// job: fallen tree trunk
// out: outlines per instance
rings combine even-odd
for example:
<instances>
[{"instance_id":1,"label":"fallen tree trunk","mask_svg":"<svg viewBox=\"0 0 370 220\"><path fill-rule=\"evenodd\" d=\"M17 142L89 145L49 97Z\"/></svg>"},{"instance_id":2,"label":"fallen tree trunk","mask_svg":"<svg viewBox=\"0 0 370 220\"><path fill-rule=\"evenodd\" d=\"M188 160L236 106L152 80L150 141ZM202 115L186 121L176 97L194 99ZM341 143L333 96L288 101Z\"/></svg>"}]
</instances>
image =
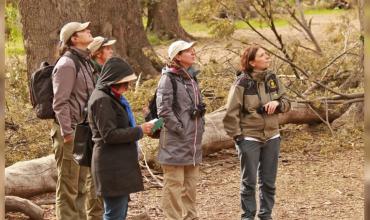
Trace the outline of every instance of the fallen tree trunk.
<instances>
[{"instance_id":1,"label":"fallen tree trunk","mask_svg":"<svg viewBox=\"0 0 370 220\"><path fill-rule=\"evenodd\" d=\"M233 141L225 132L222 120L226 112L226 110L224 107L220 109L208 114L206 114L205 119L206 123L205 124L205 131L203 135L202 145L203 153L205 156L221 150L227 148L233 147L234 145Z\"/></svg>"},{"instance_id":2,"label":"fallen tree trunk","mask_svg":"<svg viewBox=\"0 0 370 220\"><path fill-rule=\"evenodd\" d=\"M53 192L56 188L57 172L56 167L56 163L53 155L49 155L49 156L27 161L18 162L10 166L5 169L5 194L8 195L17 196L26 198L32 196L48 192Z\"/></svg>"},{"instance_id":3,"label":"fallen tree trunk","mask_svg":"<svg viewBox=\"0 0 370 220\"><path fill-rule=\"evenodd\" d=\"M206 115L206 123L205 132L203 136L202 146L204 155L208 155L226 148L230 148L234 146L233 140L227 135L224 129L222 119L224 118L226 111L226 107L219 108L220 109ZM291 123L294 124L313 124L322 122L320 118L305 104L296 103L292 103L292 107L290 111L286 113L279 114L279 124L282 125ZM329 123L340 117L349 107L348 105L343 105L339 108L337 104L335 110L329 110L328 115ZM326 119L326 109L317 110L318 114L324 119Z\"/></svg>"},{"instance_id":4,"label":"fallen tree trunk","mask_svg":"<svg viewBox=\"0 0 370 220\"><path fill-rule=\"evenodd\" d=\"M57 175L54 155L49 156L34 160L19 162L11 166L6 168L5 172L6 178L6 182L5 189L6 195L14 195L23 197L27 197L48 192L52 192L55 191ZM205 133L204 134L202 143L203 153L204 156L217 152L223 149L234 147L233 141L226 133L224 129L222 120L226 112L225 106L218 110L206 115ZM292 111L279 115L279 123L282 124L292 123L297 124L307 124L320 123L321 121L319 117L308 107L304 104L292 103ZM342 106L328 112L328 118L330 122L341 116L348 108L348 105L342 105ZM326 113L325 109L318 111L322 118L326 119Z\"/></svg>"},{"instance_id":5,"label":"fallen tree trunk","mask_svg":"<svg viewBox=\"0 0 370 220\"><path fill-rule=\"evenodd\" d=\"M288 113L279 114L279 123L280 125L289 124L313 124L322 123L322 121L317 115L316 113L309 108L306 104L298 103L292 103L291 109ZM349 107L351 105L334 105L336 110L332 110L329 104L328 117L328 121L331 122L338 118L343 114L344 114ZM325 110L323 106L315 112L319 114L321 118L326 119L326 108Z\"/></svg>"},{"instance_id":6,"label":"fallen tree trunk","mask_svg":"<svg viewBox=\"0 0 370 220\"><path fill-rule=\"evenodd\" d=\"M14 196L6 196L5 199L5 211L8 212L21 212L25 214L31 218L29 219L36 220L43 220L44 213L43 209L31 201L29 200Z\"/></svg>"}]
</instances>

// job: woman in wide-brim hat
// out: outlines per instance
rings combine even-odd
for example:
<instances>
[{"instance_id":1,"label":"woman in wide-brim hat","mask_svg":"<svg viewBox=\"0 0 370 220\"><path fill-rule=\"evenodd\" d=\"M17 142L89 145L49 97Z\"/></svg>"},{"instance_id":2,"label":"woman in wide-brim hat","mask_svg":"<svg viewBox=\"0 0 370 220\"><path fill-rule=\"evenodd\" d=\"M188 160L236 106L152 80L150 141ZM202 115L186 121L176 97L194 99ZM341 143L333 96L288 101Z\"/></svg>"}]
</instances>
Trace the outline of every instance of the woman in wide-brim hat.
<instances>
[{"instance_id":1,"label":"woman in wide-brim hat","mask_svg":"<svg viewBox=\"0 0 370 220\"><path fill-rule=\"evenodd\" d=\"M104 202L104 220L117 219L125 219L128 206L129 194L143 190L143 186L141 173L138 162L138 148L137 141L143 137L143 134L149 134L153 125L150 123L145 123L141 125L136 125L135 120L128 101L123 95L128 89L129 83L137 78L129 64L120 58L114 57L108 60L103 66L101 75L88 103L88 116L91 129L92 129L94 145L92 163L92 173L97 195L102 197Z\"/></svg>"}]
</instances>

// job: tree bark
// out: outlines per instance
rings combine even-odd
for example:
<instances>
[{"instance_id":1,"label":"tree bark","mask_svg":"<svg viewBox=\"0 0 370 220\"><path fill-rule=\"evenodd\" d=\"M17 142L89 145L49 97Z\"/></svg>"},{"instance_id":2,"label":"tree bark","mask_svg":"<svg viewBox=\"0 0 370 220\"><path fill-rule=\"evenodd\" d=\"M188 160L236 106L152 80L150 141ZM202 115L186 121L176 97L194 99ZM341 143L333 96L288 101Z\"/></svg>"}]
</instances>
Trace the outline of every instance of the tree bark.
<instances>
[{"instance_id":1,"label":"tree bark","mask_svg":"<svg viewBox=\"0 0 370 220\"><path fill-rule=\"evenodd\" d=\"M122 57L126 58L133 67L137 74L142 73L142 77L146 79L159 74L159 70L162 68L162 64L149 43L147 39L142 20L140 9L140 2L136 0L127 0L123 1L111 0L89 0L87 6L86 19L91 21L91 28L94 35L101 35L105 37L112 37L118 40L114 46L117 53Z\"/></svg>"},{"instance_id":2,"label":"tree bark","mask_svg":"<svg viewBox=\"0 0 370 220\"><path fill-rule=\"evenodd\" d=\"M151 0L148 5L148 13L147 30L155 33L159 38L164 39L176 39L191 40L194 38L184 30L179 21L179 16L178 11L177 0Z\"/></svg>"},{"instance_id":3,"label":"tree bark","mask_svg":"<svg viewBox=\"0 0 370 220\"><path fill-rule=\"evenodd\" d=\"M160 62L159 59L151 47L146 37L141 19L139 2L134 0L119 1L109 0L57 0L21 0L19 6L21 16L21 20L27 58L27 70L29 75L37 69L42 61L47 61L50 63L54 63L56 59L56 51L59 41L59 31L63 25L71 21L91 21L91 28L93 36L103 35L105 37L112 37L116 39L115 50L118 55L128 60L133 66L136 73L142 72L144 78L148 78L159 73L154 67L151 61L147 56L150 56L159 71Z\"/></svg>"},{"instance_id":4,"label":"tree bark","mask_svg":"<svg viewBox=\"0 0 370 220\"><path fill-rule=\"evenodd\" d=\"M304 104L298 103L292 103L292 107L290 111L286 113L280 114L279 115L279 123L280 125L292 123L290 124L314 124L321 123L322 121L317 115L317 114ZM335 105L334 109L330 104L328 107L329 108L328 113L328 121L331 122L340 117L349 107L349 105ZM326 111L325 107L321 107L321 108L316 110L319 114L321 118L326 119Z\"/></svg>"},{"instance_id":5,"label":"tree bark","mask_svg":"<svg viewBox=\"0 0 370 220\"><path fill-rule=\"evenodd\" d=\"M202 146L204 155L208 155L226 148L229 148L234 146L233 140L227 135L224 129L222 119L224 118L226 111L226 107L219 108L220 109L206 115L206 119L205 132L203 136ZM279 114L279 124L282 125L291 123L294 124L313 124L322 122L318 116L309 108L304 104L292 103L292 108L288 113ZM335 110L329 110L328 118L330 123L331 122L340 117L349 107L348 105L340 106L341 107L336 106ZM326 119L326 113L325 109L318 110L320 116L324 119Z\"/></svg>"},{"instance_id":6,"label":"tree bark","mask_svg":"<svg viewBox=\"0 0 370 220\"><path fill-rule=\"evenodd\" d=\"M226 111L225 107L223 107L211 113L205 115L205 120L206 122L205 127L205 131L203 135L202 145L203 153L205 156L216 152L221 150L227 148L234 146L233 140L225 132L222 120L224 118Z\"/></svg>"},{"instance_id":7,"label":"tree bark","mask_svg":"<svg viewBox=\"0 0 370 220\"><path fill-rule=\"evenodd\" d=\"M27 198L28 197L48 192L53 192L56 188L57 172L56 167L56 163L53 154L48 156L33 160L18 162L10 166L5 169L5 194L8 195L23 197Z\"/></svg>"},{"instance_id":8,"label":"tree bark","mask_svg":"<svg viewBox=\"0 0 370 220\"><path fill-rule=\"evenodd\" d=\"M44 212L42 208L32 202L32 201L14 196L6 196L5 199L5 211L8 212L21 212L25 214L31 218L29 219L36 220L43 220L44 218L43 219Z\"/></svg>"}]
</instances>

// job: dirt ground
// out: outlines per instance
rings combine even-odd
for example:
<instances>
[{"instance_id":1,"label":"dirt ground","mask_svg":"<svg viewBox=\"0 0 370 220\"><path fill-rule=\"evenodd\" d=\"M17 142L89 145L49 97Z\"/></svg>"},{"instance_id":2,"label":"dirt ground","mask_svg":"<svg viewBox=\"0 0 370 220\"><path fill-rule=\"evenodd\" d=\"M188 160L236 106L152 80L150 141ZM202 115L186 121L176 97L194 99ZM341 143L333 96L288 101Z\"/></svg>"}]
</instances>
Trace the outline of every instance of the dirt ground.
<instances>
[{"instance_id":1,"label":"dirt ground","mask_svg":"<svg viewBox=\"0 0 370 220\"><path fill-rule=\"evenodd\" d=\"M335 136L331 136L327 128L323 126L307 129L303 127L291 126L282 132L282 140L277 181L276 203L273 212L273 218L280 220L335 220L339 219L346 220L364 220L363 169L364 159L363 150L362 133L361 129L354 129L346 128L345 132L339 131ZM205 157L201 167L201 177L197 187L197 207L200 219L231 220L240 219L240 207L239 186L240 182L239 167L239 162L235 148L229 148ZM128 220L143 220L147 219L158 220L163 219L163 213L160 206L161 200L161 189L155 182L147 170L143 168L142 170L145 182L145 191L131 195L132 200L129 205ZM45 219L54 220L54 204L48 205L42 205L46 212ZM28 218L18 213L7 213L7 220L23 220ZM55 194L51 193L31 199L36 202L43 200L53 200ZM153 171L157 177L161 178L161 173Z\"/></svg>"},{"instance_id":2,"label":"dirt ground","mask_svg":"<svg viewBox=\"0 0 370 220\"><path fill-rule=\"evenodd\" d=\"M346 128L332 136L324 126L312 130L304 128L304 126L291 126L283 130L277 182L276 202L273 212L273 218L281 220L293 220L297 219L312 220L359 220L364 219L363 176L364 171L363 167L364 161L362 135L362 130ZM239 184L240 184L239 163L235 148L229 148L205 157L201 167L201 177L197 187L198 196L197 205L200 219L229 220L240 219ZM145 191L132 195L129 207L128 219L132 220L145 219L163 219L163 213L160 207L161 195L161 190L144 167L143 172L145 178ZM213 51L220 47L224 47L228 42L218 42L212 41L213 48L204 52L203 61L207 62L215 56L224 56ZM54 204L42 205L46 212L45 219L54 219ZM18 213L8 213L6 219L12 220L28 219L27 217ZM320 21L324 23L339 21L339 17L331 16L322 16ZM251 36L251 39L258 40L256 36L244 31L239 30L234 36ZM33 198L34 201L55 198L52 193ZM164 45L155 49L164 56L166 51ZM202 48L211 48L202 41L200 43ZM319 29L319 25L314 19L313 28ZM160 177L161 173L154 173Z\"/></svg>"}]
</instances>

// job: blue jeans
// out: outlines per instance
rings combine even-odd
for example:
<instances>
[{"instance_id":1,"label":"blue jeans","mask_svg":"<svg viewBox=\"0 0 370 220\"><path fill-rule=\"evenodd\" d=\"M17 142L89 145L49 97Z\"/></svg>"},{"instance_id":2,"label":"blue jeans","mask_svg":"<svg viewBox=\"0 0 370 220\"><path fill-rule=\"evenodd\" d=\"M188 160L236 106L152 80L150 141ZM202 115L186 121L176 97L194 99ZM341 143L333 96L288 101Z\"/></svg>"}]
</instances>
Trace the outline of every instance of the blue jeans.
<instances>
[{"instance_id":1,"label":"blue jeans","mask_svg":"<svg viewBox=\"0 0 370 220\"><path fill-rule=\"evenodd\" d=\"M128 207L129 194L124 196L110 197L103 197L104 205L104 220L122 220L126 219L126 218Z\"/></svg>"},{"instance_id":2,"label":"blue jeans","mask_svg":"<svg viewBox=\"0 0 370 220\"><path fill-rule=\"evenodd\" d=\"M275 138L264 143L253 141L245 140L241 142L237 146L239 157L241 164L241 206L243 213L241 216L242 220L246 219L251 220L255 218L256 212L256 201L255 197L257 180L257 171L258 173L258 183L260 191L260 206L258 216L261 220L266 220L271 219L272 209L274 205L275 190L275 186L278 164L278 160L280 145L280 138Z\"/></svg>"}]
</instances>

